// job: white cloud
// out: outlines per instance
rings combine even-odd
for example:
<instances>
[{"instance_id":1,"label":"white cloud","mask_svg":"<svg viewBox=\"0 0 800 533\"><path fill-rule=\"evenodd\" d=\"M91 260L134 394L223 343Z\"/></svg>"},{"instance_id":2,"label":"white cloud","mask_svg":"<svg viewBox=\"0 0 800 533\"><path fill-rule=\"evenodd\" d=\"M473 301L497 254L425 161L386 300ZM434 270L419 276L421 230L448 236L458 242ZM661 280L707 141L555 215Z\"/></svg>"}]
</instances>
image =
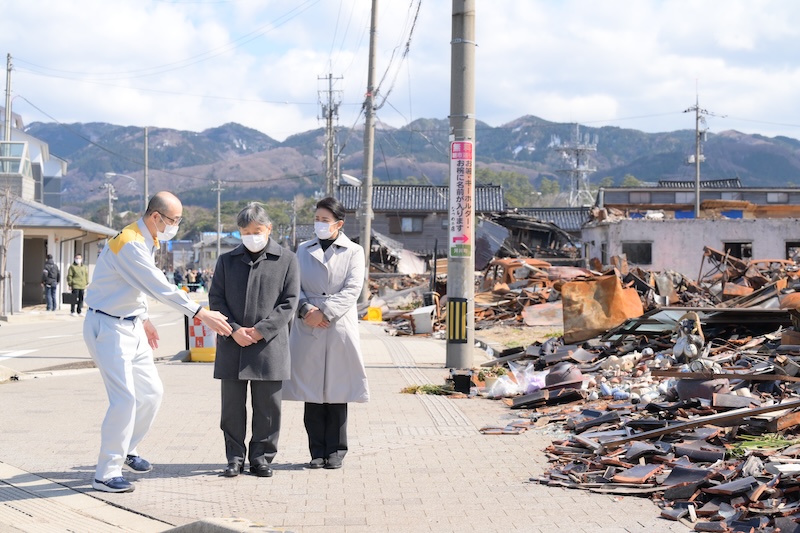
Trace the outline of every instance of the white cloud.
<instances>
[{"instance_id":1,"label":"white cloud","mask_svg":"<svg viewBox=\"0 0 800 533\"><path fill-rule=\"evenodd\" d=\"M277 0L200 3L136 0L56 2L31 0L6 5L0 23L0 51L14 56L13 83L14 108L26 122L58 120L66 123L100 121L119 124L199 130L235 121L279 138L320 126L319 91L325 88L318 78L332 72L341 95L340 124L345 128L357 123L366 88L369 38L370 2L359 0L282 2ZM693 118L683 113L699 93L701 107L728 117L708 119L713 132L727 129L800 138L800 112L793 89L800 78L800 67L794 53L800 32L800 3L777 0L706 2L695 0L563 0L528 0L524 2L476 3L476 111L479 119L495 127L528 113L552 121L572 121L656 131L694 128ZM451 1L427 0L422 4L407 60L401 58L413 17L408 1L379 2L377 75L384 96L392 89L387 104L377 112L380 119L396 126L417 118L446 118L450 108Z\"/></svg>"}]
</instances>

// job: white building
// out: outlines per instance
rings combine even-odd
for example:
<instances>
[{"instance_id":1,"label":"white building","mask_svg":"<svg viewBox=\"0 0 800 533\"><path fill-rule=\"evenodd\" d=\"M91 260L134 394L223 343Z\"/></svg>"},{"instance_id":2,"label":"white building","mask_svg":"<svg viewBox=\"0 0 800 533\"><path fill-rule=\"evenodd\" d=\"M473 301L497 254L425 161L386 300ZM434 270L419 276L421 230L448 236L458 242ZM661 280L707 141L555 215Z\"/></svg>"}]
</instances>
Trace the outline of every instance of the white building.
<instances>
[{"instance_id":1,"label":"white building","mask_svg":"<svg viewBox=\"0 0 800 533\"><path fill-rule=\"evenodd\" d=\"M0 315L22 312L22 307L44 303L41 275L46 256L51 253L62 274L60 288L62 292L67 290L65 284L66 272L76 253L82 254L91 274L99 252L108 237L117 234L115 230L65 212L43 202L56 203L60 208L61 179L66 172L66 162L49 154L48 144L22 132L22 121L15 115L10 141L0 141L0 194L0 235L0 243L5 232L10 236L5 244L7 251L5 299L0 300ZM9 210L2 201L6 190L10 191L12 200ZM2 220L11 220L14 224L6 224ZM4 211L9 211L11 216L4 217Z\"/></svg>"},{"instance_id":2,"label":"white building","mask_svg":"<svg viewBox=\"0 0 800 533\"><path fill-rule=\"evenodd\" d=\"M601 189L598 198L596 216L582 228L581 237L587 247L588 257L598 259L602 265L608 265L611 257L625 254L629 264L653 271L674 270L694 280L699 274L705 245L742 259L793 259L800 250L800 188L785 188L742 187L738 179L701 182L700 217L695 216L693 182L660 182L657 186Z\"/></svg>"}]
</instances>

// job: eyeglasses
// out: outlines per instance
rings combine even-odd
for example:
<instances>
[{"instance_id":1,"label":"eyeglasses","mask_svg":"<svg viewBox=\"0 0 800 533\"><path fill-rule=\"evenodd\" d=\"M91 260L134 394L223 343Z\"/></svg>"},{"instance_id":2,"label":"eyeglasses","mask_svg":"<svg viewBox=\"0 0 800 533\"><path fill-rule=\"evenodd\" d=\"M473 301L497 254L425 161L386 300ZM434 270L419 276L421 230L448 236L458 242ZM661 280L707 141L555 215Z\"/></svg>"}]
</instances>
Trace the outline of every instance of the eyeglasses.
<instances>
[{"instance_id":1,"label":"eyeglasses","mask_svg":"<svg viewBox=\"0 0 800 533\"><path fill-rule=\"evenodd\" d=\"M179 225L183 222L183 217L178 217L176 218L170 217L160 212L158 212L160 216L161 216L166 219L172 224L170 225Z\"/></svg>"}]
</instances>

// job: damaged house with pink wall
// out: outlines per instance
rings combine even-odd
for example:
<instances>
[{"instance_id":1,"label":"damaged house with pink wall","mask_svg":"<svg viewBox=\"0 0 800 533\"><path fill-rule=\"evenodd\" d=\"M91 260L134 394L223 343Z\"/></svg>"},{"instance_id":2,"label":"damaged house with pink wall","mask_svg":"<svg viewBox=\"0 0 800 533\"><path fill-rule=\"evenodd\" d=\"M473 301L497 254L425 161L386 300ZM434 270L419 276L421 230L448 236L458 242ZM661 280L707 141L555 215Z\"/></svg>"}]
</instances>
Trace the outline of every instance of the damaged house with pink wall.
<instances>
[{"instance_id":1,"label":"damaged house with pink wall","mask_svg":"<svg viewBox=\"0 0 800 533\"><path fill-rule=\"evenodd\" d=\"M609 266L611 257L625 255L628 263L646 270L658 271L673 270L693 279L699 276L704 250L707 246L744 260L757 259L795 259L800 253L800 187L744 187L738 178L700 181L700 211L695 213L696 182L660 180L657 184L632 187L601 187L590 220L584 224L581 235L589 258L599 260L602 265Z\"/></svg>"}]
</instances>

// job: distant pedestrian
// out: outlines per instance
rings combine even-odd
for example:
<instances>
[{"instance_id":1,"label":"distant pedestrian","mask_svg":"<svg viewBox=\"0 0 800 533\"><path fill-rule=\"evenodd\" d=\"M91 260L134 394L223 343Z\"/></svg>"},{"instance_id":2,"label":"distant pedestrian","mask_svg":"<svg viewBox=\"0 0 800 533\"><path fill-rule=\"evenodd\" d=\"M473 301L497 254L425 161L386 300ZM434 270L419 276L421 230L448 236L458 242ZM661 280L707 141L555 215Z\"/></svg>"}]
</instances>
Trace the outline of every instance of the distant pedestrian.
<instances>
[{"instance_id":1,"label":"distant pedestrian","mask_svg":"<svg viewBox=\"0 0 800 533\"><path fill-rule=\"evenodd\" d=\"M184 276L178 268L177 267L174 271L173 275L174 279L174 283L178 288L182 288L184 280Z\"/></svg>"},{"instance_id":2,"label":"distant pedestrian","mask_svg":"<svg viewBox=\"0 0 800 533\"><path fill-rule=\"evenodd\" d=\"M42 274L42 285L45 290L45 295L47 311L55 311L57 306L57 288L60 276L60 271L58 267L55 263L51 254L47 254Z\"/></svg>"},{"instance_id":3,"label":"distant pedestrian","mask_svg":"<svg viewBox=\"0 0 800 533\"><path fill-rule=\"evenodd\" d=\"M209 307L227 316L233 332L229 337L218 337L213 377L221 380L221 413L220 426L223 432L228 465L222 475L235 478L243 469L246 456L249 460L250 472L260 477L272 477L271 464L276 455L281 422L281 383L290 376L289 325L296 310L300 285L296 254L279 246L271 237L272 223L261 205L251 202L237 215L237 224L242 236L242 245L219 257L209 295ZM245 443L247 428L247 397L249 383L252 410L251 435L248 449Z\"/></svg>"},{"instance_id":4,"label":"distant pedestrian","mask_svg":"<svg viewBox=\"0 0 800 533\"><path fill-rule=\"evenodd\" d=\"M161 402L163 387L153 360L153 349L158 347L159 334L148 317L148 297L153 298L190 317L197 317L213 331L221 335L229 335L231 330L226 317L218 312L208 310L189 299L185 293L167 281L155 263L154 254L159 248L159 241L168 241L177 233L182 217L182 206L177 197L167 192L160 192L152 197L142 218L126 227L107 243L98 259L86 296L88 311L84 324L84 340L104 382L109 399L109 407L101 427L101 447L92 487L103 492L131 492L135 487L122 476L123 466L136 472L149 472L152 467L148 461L139 456L137 447L150 429Z\"/></svg>"},{"instance_id":5,"label":"distant pedestrian","mask_svg":"<svg viewBox=\"0 0 800 533\"><path fill-rule=\"evenodd\" d=\"M72 301L70 305L70 312L71 316L80 316L82 312L85 290L89 282L89 277L88 268L83 263L81 254L76 254L73 261L68 270L67 279L67 283L72 293Z\"/></svg>"},{"instance_id":6,"label":"distant pedestrian","mask_svg":"<svg viewBox=\"0 0 800 533\"><path fill-rule=\"evenodd\" d=\"M197 278L196 273L193 269L189 269L186 273L186 283L188 287L190 292L196 292L197 288L196 281L197 283Z\"/></svg>"},{"instance_id":7,"label":"distant pedestrian","mask_svg":"<svg viewBox=\"0 0 800 533\"><path fill-rule=\"evenodd\" d=\"M365 270L365 257L363 248L353 242L341 231L345 216L344 207L335 199L329 196L316 203L315 220L316 238L301 244L297 251L301 280L301 289L298 315L302 320L295 321L290 335L291 377L284 385L283 399L304 401L304 422L308 437L311 460L307 468L341 469L347 449L347 402L367 402L369 398L368 384L360 346L357 304L363 285Z\"/></svg>"}]
</instances>

